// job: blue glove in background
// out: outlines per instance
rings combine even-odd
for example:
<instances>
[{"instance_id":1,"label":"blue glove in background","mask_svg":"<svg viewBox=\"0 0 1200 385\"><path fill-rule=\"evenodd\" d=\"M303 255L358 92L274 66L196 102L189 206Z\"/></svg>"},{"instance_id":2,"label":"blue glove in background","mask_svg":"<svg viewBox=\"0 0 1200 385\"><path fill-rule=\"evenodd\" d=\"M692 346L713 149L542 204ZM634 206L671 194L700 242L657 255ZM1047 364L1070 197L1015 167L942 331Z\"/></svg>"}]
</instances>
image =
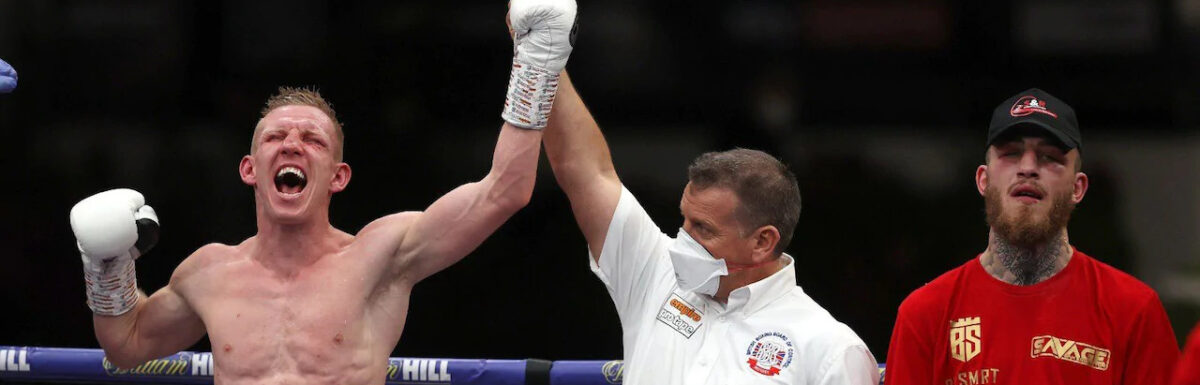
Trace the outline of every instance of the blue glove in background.
<instances>
[{"instance_id":1,"label":"blue glove in background","mask_svg":"<svg viewBox=\"0 0 1200 385\"><path fill-rule=\"evenodd\" d=\"M0 59L0 93L8 93L17 87L17 73L13 67L6 62Z\"/></svg>"}]
</instances>

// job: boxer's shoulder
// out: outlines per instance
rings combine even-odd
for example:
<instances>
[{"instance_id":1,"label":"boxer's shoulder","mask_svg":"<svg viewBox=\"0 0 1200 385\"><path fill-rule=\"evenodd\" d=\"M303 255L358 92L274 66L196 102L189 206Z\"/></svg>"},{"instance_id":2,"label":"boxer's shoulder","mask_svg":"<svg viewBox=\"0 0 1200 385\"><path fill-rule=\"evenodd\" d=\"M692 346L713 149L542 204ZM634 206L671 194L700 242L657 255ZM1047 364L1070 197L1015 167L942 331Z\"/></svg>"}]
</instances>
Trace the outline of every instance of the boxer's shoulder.
<instances>
[{"instance_id":1,"label":"boxer's shoulder","mask_svg":"<svg viewBox=\"0 0 1200 385\"><path fill-rule=\"evenodd\" d=\"M210 243L199 248L180 263L172 276L172 280L179 279L185 279L202 272L227 263L241 257L245 253L242 251L243 245L238 245L234 246L216 243Z\"/></svg>"},{"instance_id":2,"label":"boxer's shoulder","mask_svg":"<svg viewBox=\"0 0 1200 385\"><path fill-rule=\"evenodd\" d=\"M380 236L391 238L403 233L419 216L421 212L417 211L408 211L388 215L377 219L369 223L360 230L355 236L356 241L368 240Z\"/></svg>"},{"instance_id":3,"label":"boxer's shoulder","mask_svg":"<svg viewBox=\"0 0 1200 385\"><path fill-rule=\"evenodd\" d=\"M191 297L190 293L197 289L203 290L206 285L220 281L204 277L216 267L223 265L222 261L228 261L239 254L236 246L212 243L201 247L180 262L172 274L168 285L179 294L187 298Z\"/></svg>"},{"instance_id":4,"label":"boxer's shoulder","mask_svg":"<svg viewBox=\"0 0 1200 385\"><path fill-rule=\"evenodd\" d=\"M237 245L229 245L218 243L209 243L199 248L191 255L186 259L195 261L196 264L203 267L215 264L225 263L235 259L239 259L243 257L247 254L246 249L248 248L247 241Z\"/></svg>"}]
</instances>

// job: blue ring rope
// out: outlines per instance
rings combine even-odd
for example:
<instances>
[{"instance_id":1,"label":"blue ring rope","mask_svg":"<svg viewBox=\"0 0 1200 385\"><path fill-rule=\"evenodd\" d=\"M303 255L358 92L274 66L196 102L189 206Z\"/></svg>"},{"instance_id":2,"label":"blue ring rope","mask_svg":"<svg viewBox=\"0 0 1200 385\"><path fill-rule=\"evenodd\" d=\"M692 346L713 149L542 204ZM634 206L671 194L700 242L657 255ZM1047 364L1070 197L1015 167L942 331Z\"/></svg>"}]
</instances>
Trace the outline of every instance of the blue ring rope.
<instances>
[{"instance_id":1,"label":"blue ring rope","mask_svg":"<svg viewBox=\"0 0 1200 385\"><path fill-rule=\"evenodd\" d=\"M107 360L103 351L98 349L0 346L0 383L12 380L61 381L97 383L130 383L213 384L213 361L211 353L185 351L151 361L131 369L118 368ZM479 359L448 359L392 357L389 361L388 372L385 383L391 385L431 385L435 384L492 385L526 385L527 360ZM555 361L548 372L550 385L601 385L620 384L623 377L623 362L618 360L606 361ZM880 364L881 375L884 365Z\"/></svg>"}]
</instances>

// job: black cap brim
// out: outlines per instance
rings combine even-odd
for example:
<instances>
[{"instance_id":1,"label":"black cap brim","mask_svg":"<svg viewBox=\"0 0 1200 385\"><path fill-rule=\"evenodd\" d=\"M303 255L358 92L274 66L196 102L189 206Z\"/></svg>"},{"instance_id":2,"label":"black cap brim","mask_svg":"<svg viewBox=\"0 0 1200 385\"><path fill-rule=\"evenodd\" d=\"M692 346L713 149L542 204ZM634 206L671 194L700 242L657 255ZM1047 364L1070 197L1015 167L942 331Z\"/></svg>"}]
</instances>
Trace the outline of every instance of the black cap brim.
<instances>
[{"instance_id":1,"label":"black cap brim","mask_svg":"<svg viewBox=\"0 0 1200 385\"><path fill-rule=\"evenodd\" d=\"M1010 129L1026 126L1035 126L1044 130L1050 133L1061 143L1068 149L1078 149L1079 145L1070 137L1057 128L1050 125L1036 118L1022 118L1011 122L1006 126L997 131L996 135L990 139L987 145L992 146L996 140L1004 136Z\"/></svg>"}]
</instances>

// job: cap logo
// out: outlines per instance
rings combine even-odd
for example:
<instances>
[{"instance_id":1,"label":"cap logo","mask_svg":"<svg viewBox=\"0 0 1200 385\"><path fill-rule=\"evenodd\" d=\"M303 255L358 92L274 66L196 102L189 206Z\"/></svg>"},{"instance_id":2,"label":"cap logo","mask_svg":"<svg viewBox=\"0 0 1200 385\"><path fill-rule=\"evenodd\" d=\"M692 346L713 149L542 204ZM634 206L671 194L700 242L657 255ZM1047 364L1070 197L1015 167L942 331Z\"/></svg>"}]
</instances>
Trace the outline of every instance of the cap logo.
<instances>
[{"instance_id":1,"label":"cap logo","mask_svg":"<svg viewBox=\"0 0 1200 385\"><path fill-rule=\"evenodd\" d=\"M1010 115L1014 117L1026 116L1035 113L1040 113L1048 115L1057 119L1057 114L1047 109L1045 100L1040 100L1032 96L1023 96L1017 100L1010 110Z\"/></svg>"}]
</instances>

